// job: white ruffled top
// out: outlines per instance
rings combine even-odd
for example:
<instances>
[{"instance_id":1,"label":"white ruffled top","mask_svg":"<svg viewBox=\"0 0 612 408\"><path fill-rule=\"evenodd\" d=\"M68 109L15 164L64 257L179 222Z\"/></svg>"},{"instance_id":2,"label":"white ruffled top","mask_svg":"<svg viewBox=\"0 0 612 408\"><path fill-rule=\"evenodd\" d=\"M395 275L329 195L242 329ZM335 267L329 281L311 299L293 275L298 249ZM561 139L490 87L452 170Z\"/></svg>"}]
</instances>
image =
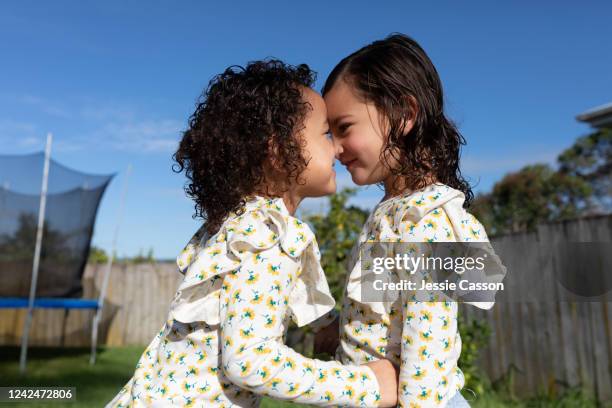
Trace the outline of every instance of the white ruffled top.
<instances>
[{"instance_id":1,"label":"white ruffled top","mask_svg":"<svg viewBox=\"0 0 612 408\"><path fill-rule=\"evenodd\" d=\"M282 199L278 198L269 199L259 196L255 196L246 202L244 213L238 216L232 213L216 234L210 237L205 233L197 233L177 258L177 265L185 277L177 292L171 307L171 315L178 321L185 323L203 321L211 325L219 324L221 276L236 270L246 256L256 256L257 252L279 245L284 253L302 263L302 271L289 299L289 306L294 322L301 327L312 322L333 309L335 302L320 264L320 252L314 235L307 224L290 215Z\"/></svg>"}]
</instances>

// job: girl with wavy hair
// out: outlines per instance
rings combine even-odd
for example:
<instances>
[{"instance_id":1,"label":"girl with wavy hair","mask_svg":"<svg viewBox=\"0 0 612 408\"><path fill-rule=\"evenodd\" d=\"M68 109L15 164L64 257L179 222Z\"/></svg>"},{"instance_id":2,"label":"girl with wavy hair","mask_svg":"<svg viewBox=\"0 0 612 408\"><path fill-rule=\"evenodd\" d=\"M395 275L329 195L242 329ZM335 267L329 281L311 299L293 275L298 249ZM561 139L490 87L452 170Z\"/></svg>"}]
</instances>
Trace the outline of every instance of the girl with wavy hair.
<instances>
[{"instance_id":1,"label":"girl with wavy hair","mask_svg":"<svg viewBox=\"0 0 612 408\"><path fill-rule=\"evenodd\" d=\"M367 45L343 59L330 73L322 92L327 106L329 123L337 149L337 157L348 170L357 185L383 185L385 195L366 221L352 256L340 318L319 333L319 338L329 339L339 330L340 347L336 350L336 359L346 364L361 364L386 358L400 367L398 401L401 407L468 406L460 392L466 382L457 361L461 352L461 340L457 326L457 302L441 297L422 301L409 291L403 291L393 301L367 301L363 287L366 271L362 270L358 246L365 242L394 242L427 243L440 241L487 242L487 236L483 226L465 210L473 197L469 184L461 174L459 166L460 147L466 142L444 112L442 85L434 65L416 41L402 34L396 34ZM498 271L501 265L489 246L485 246L493 266ZM490 300L472 303L486 310L494 305Z\"/></svg>"}]
</instances>

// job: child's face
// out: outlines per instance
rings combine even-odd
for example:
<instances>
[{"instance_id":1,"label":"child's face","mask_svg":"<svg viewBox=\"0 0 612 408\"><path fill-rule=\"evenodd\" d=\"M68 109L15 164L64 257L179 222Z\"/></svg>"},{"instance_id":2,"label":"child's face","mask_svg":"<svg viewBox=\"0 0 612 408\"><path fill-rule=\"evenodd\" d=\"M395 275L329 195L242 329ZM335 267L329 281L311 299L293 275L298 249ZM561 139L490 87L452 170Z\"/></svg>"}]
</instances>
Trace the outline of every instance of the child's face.
<instances>
[{"instance_id":1,"label":"child's face","mask_svg":"<svg viewBox=\"0 0 612 408\"><path fill-rule=\"evenodd\" d=\"M311 108L304 121L304 128L301 135L304 143L304 157L308 163L306 168L299 178L306 183L295 186L298 194L303 197L317 197L332 194L336 191L336 174L334 169L335 149L333 142L329 136L329 126L327 120L327 110L323 98L316 92L309 88L303 88L303 98L310 104Z\"/></svg>"},{"instance_id":2,"label":"child's face","mask_svg":"<svg viewBox=\"0 0 612 408\"><path fill-rule=\"evenodd\" d=\"M340 78L332 88L325 96L325 102L327 106L328 118L337 152L337 157L350 173L353 181L358 185L367 185L382 182L389 177L390 171L380 162L380 157L385 141L381 127L381 118L378 111L372 103L366 102L356 96L350 86L344 79Z\"/></svg>"}]
</instances>

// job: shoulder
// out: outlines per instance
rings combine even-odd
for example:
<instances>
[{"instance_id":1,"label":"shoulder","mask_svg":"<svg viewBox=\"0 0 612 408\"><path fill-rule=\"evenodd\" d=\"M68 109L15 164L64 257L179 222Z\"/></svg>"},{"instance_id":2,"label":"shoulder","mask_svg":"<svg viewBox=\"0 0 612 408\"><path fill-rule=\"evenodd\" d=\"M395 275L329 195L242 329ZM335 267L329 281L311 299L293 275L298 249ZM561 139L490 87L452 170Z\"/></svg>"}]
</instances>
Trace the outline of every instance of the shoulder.
<instances>
[{"instance_id":1,"label":"shoulder","mask_svg":"<svg viewBox=\"0 0 612 408\"><path fill-rule=\"evenodd\" d=\"M457 226L456 228L460 230L463 236L465 241L473 241L477 242L488 241L488 236L485 229L483 225L474 215L464 209L462 212L459 212L460 215L455 223Z\"/></svg>"},{"instance_id":2,"label":"shoulder","mask_svg":"<svg viewBox=\"0 0 612 408\"><path fill-rule=\"evenodd\" d=\"M226 234L225 238L232 252L238 256L245 251L257 252L269 249L276 246L285 254L294 258L299 258L308 246L312 245L316 246L314 233L306 223L290 215L282 204L277 201L281 199L272 199L262 202L255 206L247 206L242 213L229 222L225 228Z\"/></svg>"},{"instance_id":3,"label":"shoulder","mask_svg":"<svg viewBox=\"0 0 612 408\"><path fill-rule=\"evenodd\" d=\"M465 199L464 194L460 191L443 184L432 184L420 190L394 197L379 204L375 209L373 214L370 228L378 233L381 238L385 238L389 235L397 240L403 240L420 232L442 229L446 239L451 239L449 213L446 208L451 204L462 206Z\"/></svg>"}]
</instances>

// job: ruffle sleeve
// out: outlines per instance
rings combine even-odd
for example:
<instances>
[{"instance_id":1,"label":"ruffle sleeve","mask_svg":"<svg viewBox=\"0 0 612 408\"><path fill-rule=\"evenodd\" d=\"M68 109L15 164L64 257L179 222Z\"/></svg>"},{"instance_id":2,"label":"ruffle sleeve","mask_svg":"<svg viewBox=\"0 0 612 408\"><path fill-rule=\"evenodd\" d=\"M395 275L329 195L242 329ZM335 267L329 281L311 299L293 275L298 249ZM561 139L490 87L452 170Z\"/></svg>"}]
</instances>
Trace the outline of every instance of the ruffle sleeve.
<instances>
[{"instance_id":1,"label":"ruffle sleeve","mask_svg":"<svg viewBox=\"0 0 612 408\"><path fill-rule=\"evenodd\" d=\"M376 242L395 242L410 243L417 246L416 253L426 254L431 252L430 246L427 242L420 243L414 240L408 228L417 224L428 214L438 208L443 209L451 224L455 238L460 242L480 242L480 245L470 247L472 257L482 256L486 259L485 272L478 276L466 276L470 281L488 283L501 282L507 270L489 242L483 226L462 207L465 197L462 192L442 184L432 184L423 190L382 203L380 212L368 222L376 223ZM388 313L393 302L399 294L395 291L389 291L382 294L382 301L369 302L362 299L362 282L372 281L374 277L368 275L373 273L371 268L362 268L361 258L359 252L353 254L356 260L347 282L347 296L361 303L367 303L374 312L381 314ZM491 292L487 292L489 298L478 301L465 301L465 303L484 309L489 309L495 304ZM378 250L377 257L394 257L395 254L388 253L391 246L375 245L370 250ZM391 283L394 278L391 274L387 273L375 277L384 283ZM464 298L467 293L453 293L455 299ZM396 279L405 279L400 270ZM474 292L468 298L474 299Z\"/></svg>"},{"instance_id":2,"label":"ruffle sleeve","mask_svg":"<svg viewBox=\"0 0 612 408\"><path fill-rule=\"evenodd\" d=\"M302 264L302 271L297 280L289 300L294 321L300 326L308 323L327 313L335 304L319 262L320 257L314 235L308 225L290 215L281 199L269 199L258 197L248 202L244 214L228 218L219 231L206 242L196 242L190 242L177 259L177 265L185 276L177 291L170 308L172 318L183 323L203 321L213 326L220 323L220 296L223 276L229 273L236 273L245 260L255 258L276 245L280 246L282 252Z\"/></svg>"},{"instance_id":3,"label":"ruffle sleeve","mask_svg":"<svg viewBox=\"0 0 612 408\"><path fill-rule=\"evenodd\" d=\"M449 220L453 227L453 231L459 242L474 243L466 247L468 251L465 255L474 259L479 258L483 260L483 267L479 269L466 270L462 276L469 281L485 284L496 284L502 282L507 272L506 268L490 243L484 227L477 219L463 208L464 195L445 202L443 208ZM467 299L463 302L485 310L491 309L495 302L495 291L490 290L472 291L457 289L452 297L456 299Z\"/></svg>"},{"instance_id":4,"label":"ruffle sleeve","mask_svg":"<svg viewBox=\"0 0 612 408\"><path fill-rule=\"evenodd\" d=\"M299 328L314 321L325 315L333 309L335 304L335 300L331 294L324 272L320 264L320 252L316 240L313 239L304 254L303 259L303 269L290 296L289 307L292 313L292 319Z\"/></svg>"}]
</instances>

